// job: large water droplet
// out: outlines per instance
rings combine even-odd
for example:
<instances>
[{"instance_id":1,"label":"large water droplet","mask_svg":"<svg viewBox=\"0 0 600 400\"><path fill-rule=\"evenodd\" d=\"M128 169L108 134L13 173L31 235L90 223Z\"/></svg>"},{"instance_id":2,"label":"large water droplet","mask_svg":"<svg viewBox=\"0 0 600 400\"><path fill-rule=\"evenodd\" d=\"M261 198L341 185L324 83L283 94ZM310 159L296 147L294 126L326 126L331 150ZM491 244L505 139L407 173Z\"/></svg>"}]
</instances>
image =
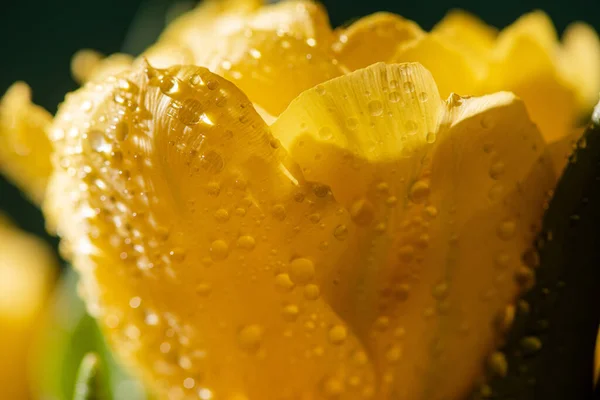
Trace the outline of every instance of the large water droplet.
<instances>
[{"instance_id":1,"label":"large water droplet","mask_svg":"<svg viewBox=\"0 0 600 400\"><path fill-rule=\"evenodd\" d=\"M313 279L315 272L315 268L314 263L310 260L306 258L296 258L290 263L289 274L292 281L296 284L303 285L309 283Z\"/></svg>"},{"instance_id":2,"label":"large water droplet","mask_svg":"<svg viewBox=\"0 0 600 400\"><path fill-rule=\"evenodd\" d=\"M260 346L263 334L263 328L257 324L245 325L239 332L238 335L238 344L241 349L248 352L256 352Z\"/></svg>"},{"instance_id":3,"label":"large water droplet","mask_svg":"<svg viewBox=\"0 0 600 400\"><path fill-rule=\"evenodd\" d=\"M346 327L342 325L334 325L334 326L330 328L328 335L328 336L330 343L337 345L341 344L346 340L348 332Z\"/></svg>"},{"instance_id":4,"label":"large water droplet","mask_svg":"<svg viewBox=\"0 0 600 400\"><path fill-rule=\"evenodd\" d=\"M228 257L229 253L229 246L225 241L221 240L216 240L211 243L210 251L211 257L215 261L219 261L224 260Z\"/></svg>"}]
</instances>

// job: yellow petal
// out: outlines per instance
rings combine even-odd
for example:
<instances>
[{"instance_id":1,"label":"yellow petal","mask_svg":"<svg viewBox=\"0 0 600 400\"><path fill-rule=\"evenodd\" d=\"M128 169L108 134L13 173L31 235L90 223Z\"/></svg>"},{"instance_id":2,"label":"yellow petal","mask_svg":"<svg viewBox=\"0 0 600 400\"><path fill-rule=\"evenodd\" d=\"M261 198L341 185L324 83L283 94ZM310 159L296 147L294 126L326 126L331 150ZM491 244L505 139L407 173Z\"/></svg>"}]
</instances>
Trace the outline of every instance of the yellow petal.
<instances>
[{"instance_id":1,"label":"yellow petal","mask_svg":"<svg viewBox=\"0 0 600 400\"><path fill-rule=\"evenodd\" d=\"M311 1L305 0L292 0L258 8L255 1L242 1L245 7L227 5L234 2L224 2L222 6L216 1L201 5L195 10L184 15L170 25L162 36L160 41L170 40L188 48L192 51L196 59L196 64L204 66L204 61L207 53L217 53L223 51L222 47L232 46L228 43L230 35L245 32L250 35L252 30L267 31L274 35L288 35L300 40L306 40L312 47L318 43L323 45L329 42L332 34L327 15L323 7Z\"/></svg>"},{"instance_id":2,"label":"yellow petal","mask_svg":"<svg viewBox=\"0 0 600 400\"><path fill-rule=\"evenodd\" d=\"M24 83L20 82L12 85L0 101L0 169L24 191L31 199L37 203L41 202L51 170L50 156L51 152L51 145L46 135L46 130L50 124L52 117L47 111L31 102L31 89Z\"/></svg>"},{"instance_id":3,"label":"yellow petal","mask_svg":"<svg viewBox=\"0 0 600 400\"><path fill-rule=\"evenodd\" d=\"M461 10L452 10L434 27L432 31L452 41L455 45L460 46L465 51L470 51L481 57L486 57L493 48L497 34L497 30L486 24L481 20L472 14Z\"/></svg>"},{"instance_id":4,"label":"yellow petal","mask_svg":"<svg viewBox=\"0 0 600 400\"><path fill-rule=\"evenodd\" d=\"M581 114L584 115L589 112L598 101L600 90L600 41L596 32L592 27L584 23L576 23L568 26L563 36L563 50L560 57L560 61L565 69L565 76L572 84L575 88Z\"/></svg>"},{"instance_id":5,"label":"yellow petal","mask_svg":"<svg viewBox=\"0 0 600 400\"><path fill-rule=\"evenodd\" d=\"M347 28L337 30L337 40L331 45L339 61L351 70L366 67L377 62L390 62L400 46L413 41L423 36L423 32L417 24L394 14L383 12L379 12L357 20Z\"/></svg>"},{"instance_id":6,"label":"yellow petal","mask_svg":"<svg viewBox=\"0 0 600 400\"><path fill-rule=\"evenodd\" d=\"M325 81L341 75L342 71L333 58L322 51L321 47L311 47L305 40L286 35L276 35L267 31L254 31L250 37L241 31L222 40L222 45L212 53L208 52L202 54L202 60L196 59L197 64L202 65L232 81L256 104L272 115L279 115L295 97L305 90Z\"/></svg>"},{"instance_id":7,"label":"yellow petal","mask_svg":"<svg viewBox=\"0 0 600 400\"><path fill-rule=\"evenodd\" d=\"M0 397L4 399L30 399L29 364L32 354L31 350L40 315L50 290L54 275L55 262L50 249L39 239L19 231L0 215L0 330L1 334L0 347Z\"/></svg>"},{"instance_id":8,"label":"yellow petal","mask_svg":"<svg viewBox=\"0 0 600 400\"><path fill-rule=\"evenodd\" d=\"M529 119L522 103L511 94L501 93L481 98L462 99L455 95L442 104L430 75L419 65L390 65L378 64L331 81L301 95L279 118L272 127L274 133L300 164L308 179L322 179L331 186L333 195L342 201L353 219L349 230L334 230L334 238L345 243L347 250L337 262L342 265L334 283L324 286L323 293L333 308L355 331L366 347L381 380L376 399L413 398L439 399L462 398L482 374L482 366L502 335L493 324L520 291L515 276L523 281L533 273L523 263L521 256L531 245L547 194L554 181L551 164L544 160L544 140ZM415 90L391 96L394 87L409 87Z\"/></svg>"},{"instance_id":9,"label":"yellow petal","mask_svg":"<svg viewBox=\"0 0 600 400\"><path fill-rule=\"evenodd\" d=\"M431 72L437 84L441 96L445 98L451 93L457 93L463 95L471 95L476 92L479 84L487 69L487 60L480 59L475 55L464 51L450 40L436 33L431 33L403 46L393 57L393 62L419 62Z\"/></svg>"},{"instance_id":10,"label":"yellow petal","mask_svg":"<svg viewBox=\"0 0 600 400\"><path fill-rule=\"evenodd\" d=\"M367 360L352 361L352 355L363 348L354 335L319 294L321 283L337 274L323 254L339 257L343 244L328 244L333 227L350 222L324 186L307 183L244 95L233 84L203 68L177 66L165 71L148 67L86 87L70 96L57 115L52 135L59 155L69 167L65 172L57 164L44 211L54 221L82 277L89 310L98 317L115 350L140 371L161 397L195 396L231 399L320 398L337 391L350 376L359 380L360 388L345 397L358 400L373 383L373 372ZM89 113L79 112L81 102L90 101L95 105Z\"/></svg>"},{"instance_id":11,"label":"yellow petal","mask_svg":"<svg viewBox=\"0 0 600 400\"><path fill-rule=\"evenodd\" d=\"M482 86L482 93L492 93L499 90L510 90L523 99L531 118L538 126L547 142L551 143L564 137L572 132L577 115L577 104L573 88L560 72L555 60L558 43L551 23L543 13L535 13L523 17L500 34L489 73Z\"/></svg>"},{"instance_id":12,"label":"yellow petal","mask_svg":"<svg viewBox=\"0 0 600 400\"><path fill-rule=\"evenodd\" d=\"M112 75L115 75L131 67L134 58L129 55L120 53L113 54L105 58L99 53L93 50L81 50L75 54L71 62L71 67L72 73L76 81L82 84L92 80L102 80Z\"/></svg>"}]
</instances>

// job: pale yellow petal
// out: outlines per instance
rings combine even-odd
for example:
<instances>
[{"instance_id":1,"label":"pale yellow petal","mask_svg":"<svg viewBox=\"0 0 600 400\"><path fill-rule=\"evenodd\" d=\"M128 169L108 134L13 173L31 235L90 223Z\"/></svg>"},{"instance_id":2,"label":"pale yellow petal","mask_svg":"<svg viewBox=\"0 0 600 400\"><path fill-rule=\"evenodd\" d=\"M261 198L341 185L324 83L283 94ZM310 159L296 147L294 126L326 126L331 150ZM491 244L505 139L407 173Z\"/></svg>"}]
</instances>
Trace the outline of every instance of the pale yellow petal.
<instances>
[{"instance_id":1,"label":"pale yellow petal","mask_svg":"<svg viewBox=\"0 0 600 400\"><path fill-rule=\"evenodd\" d=\"M59 155L69 167L54 174L45 209L58 231L75 267L81 272L85 297L91 312L98 317L116 352L139 370L160 396L212 396L216 398L274 399L295 396L318 399L336 391L351 377L360 381L359 389L345 393L345 399L358 399L374 384L372 367L368 361L353 362L353 354L363 348L352 331L334 312L320 295L321 287L338 273L325 255L338 258L345 248L342 243L327 244L334 227L349 223L348 214L340 210L326 186L308 183L253 108L250 101L233 84L203 68L187 66L160 70L147 67L84 88L72 95L58 113L52 133ZM87 113L81 113L78 106L88 100L95 106Z\"/></svg>"},{"instance_id":2,"label":"pale yellow petal","mask_svg":"<svg viewBox=\"0 0 600 400\"><path fill-rule=\"evenodd\" d=\"M336 30L337 40L332 44L332 48L340 62L351 70L366 67L377 62L391 62L399 47L423 36L425 34L416 23L391 13L380 12L362 18L346 28Z\"/></svg>"},{"instance_id":3,"label":"pale yellow petal","mask_svg":"<svg viewBox=\"0 0 600 400\"><path fill-rule=\"evenodd\" d=\"M465 51L472 52L481 57L487 57L494 46L498 31L493 27L486 24L476 16L467 12L460 10L451 10L432 30L432 31L450 40L456 45L461 47Z\"/></svg>"},{"instance_id":4,"label":"pale yellow petal","mask_svg":"<svg viewBox=\"0 0 600 400\"><path fill-rule=\"evenodd\" d=\"M53 282L56 265L51 249L39 239L20 231L0 215L0 330L1 334L0 347L0 397L4 399L13 399L17 400L30 398L29 361L33 355L32 347L36 331L39 327L39 321Z\"/></svg>"},{"instance_id":5,"label":"pale yellow petal","mask_svg":"<svg viewBox=\"0 0 600 400\"><path fill-rule=\"evenodd\" d=\"M489 73L481 89L483 93L492 93L499 90L510 90L523 99L531 118L538 126L547 142L551 143L564 137L571 133L577 119L578 109L574 90L569 82L564 78L557 65L555 59L558 44L551 23L544 14L536 13L523 17L512 26L503 31L499 36Z\"/></svg>"},{"instance_id":6,"label":"pale yellow petal","mask_svg":"<svg viewBox=\"0 0 600 400\"><path fill-rule=\"evenodd\" d=\"M590 26L584 23L576 23L568 26L563 36L563 46L559 61L565 70L565 76L572 84L575 87L581 115L585 115L589 113L600 97L600 42L597 32Z\"/></svg>"},{"instance_id":7,"label":"pale yellow petal","mask_svg":"<svg viewBox=\"0 0 600 400\"><path fill-rule=\"evenodd\" d=\"M109 76L122 72L131 67L134 58L129 55L120 53L116 53L104 58L101 54L93 50L81 50L74 55L71 61L71 68L73 76L78 83L83 84L91 80L101 80Z\"/></svg>"},{"instance_id":8,"label":"pale yellow petal","mask_svg":"<svg viewBox=\"0 0 600 400\"><path fill-rule=\"evenodd\" d=\"M520 257L531 245L547 194L555 180L550 162L544 159L544 141L527 115L524 105L511 94L501 93L481 98L463 99L454 95L442 104L430 74L418 65L390 65L378 64L331 81L301 95L274 123L272 130L299 163L308 179L318 179L330 185L334 196L341 200L352 218L352 226L339 226L333 232L334 240L345 242L347 251L336 262L342 265L334 283L324 286L323 293L335 310L355 331L364 343L381 379L377 399L419 398L435 400L464 397L482 374L486 360L503 335L493 324L520 291L515 276L522 282L532 274ZM395 87L414 89L390 97Z\"/></svg>"},{"instance_id":9,"label":"pale yellow petal","mask_svg":"<svg viewBox=\"0 0 600 400\"><path fill-rule=\"evenodd\" d=\"M0 170L4 173L30 197L34 202L39 203L43 197L47 181L51 172L50 158L51 154L51 145L46 135L46 131L51 122L52 117L47 111L31 102L31 90L25 83L19 82L12 85L0 101Z\"/></svg>"},{"instance_id":10,"label":"pale yellow petal","mask_svg":"<svg viewBox=\"0 0 600 400\"><path fill-rule=\"evenodd\" d=\"M479 58L473 54L464 51L451 41L436 33L431 33L401 47L391 60L395 62L419 62L431 72L437 84L441 96L445 98L451 93L456 93L462 95L472 95L477 92L480 82L487 70L487 61Z\"/></svg>"}]
</instances>

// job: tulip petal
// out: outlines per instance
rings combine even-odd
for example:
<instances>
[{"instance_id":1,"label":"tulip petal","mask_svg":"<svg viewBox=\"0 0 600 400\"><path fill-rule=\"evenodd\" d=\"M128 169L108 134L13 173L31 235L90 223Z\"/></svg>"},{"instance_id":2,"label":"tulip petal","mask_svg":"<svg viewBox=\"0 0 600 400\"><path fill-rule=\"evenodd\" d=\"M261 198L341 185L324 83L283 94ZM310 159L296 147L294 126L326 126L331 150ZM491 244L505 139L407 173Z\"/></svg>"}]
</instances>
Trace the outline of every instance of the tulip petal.
<instances>
[{"instance_id":1,"label":"tulip petal","mask_svg":"<svg viewBox=\"0 0 600 400\"><path fill-rule=\"evenodd\" d=\"M91 50L81 50L75 54L71 62L71 68L73 76L78 83L83 84L92 80L102 80L112 75L115 75L131 67L134 58L129 55L120 53L113 54L105 58L98 52Z\"/></svg>"},{"instance_id":2,"label":"tulip petal","mask_svg":"<svg viewBox=\"0 0 600 400\"><path fill-rule=\"evenodd\" d=\"M241 31L222 40L222 45L212 53L208 51L202 54L202 58L195 61L198 65L202 65L232 81L256 104L272 115L279 115L296 96L322 82L342 75L343 71L334 59L322 50L321 46L311 46L304 40L286 34L276 35L267 31L253 31L250 36Z\"/></svg>"},{"instance_id":3,"label":"tulip petal","mask_svg":"<svg viewBox=\"0 0 600 400\"><path fill-rule=\"evenodd\" d=\"M464 51L472 52L481 57L486 57L493 48L498 33L496 29L486 24L481 20L475 16L467 12L460 10L453 10L448 13L433 29L432 31L452 41L455 45L462 47Z\"/></svg>"},{"instance_id":4,"label":"tulip petal","mask_svg":"<svg viewBox=\"0 0 600 400\"><path fill-rule=\"evenodd\" d=\"M272 130L302 168L307 180L318 179L330 185L334 196L345 206L352 219L351 234L340 231L335 237L345 242L348 250L338 262L342 265L334 285L324 285L323 294L335 310L355 331L364 344L380 378L380 389L376 398L415 398L438 399L461 398L483 374L483 365L503 334L493 324L521 290L518 281L524 284L533 272L523 264L521 255L530 248L548 191L554 182L552 167L544 156L544 140L527 116L523 103L507 92L468 100L452 95L445 104L441 102L431 76L419 64L397 65L378 64L325 83L299 96L272 126ZM389 98L391 79L413 90ZM413 134L406 136L408 126Z\"/></svg>"},{"instance_id":5,"label":"tulip petal","mask_svg":"<svg viewBox=\"0 0 600 400\"><path fill-rule=\"evenodd\" d=\"M191 63L208 68L212 71L236 83L253 102L272 115L278 115L297 95L321 82L341 75L342 71L328 51L332 35L327 15L322 6L307 0L293 0L266 6L254 11L249 8L232 10L228 8L216 12L210 7L207 12L201 5L197 11L185 16L164 34L157 46L165 49L159 53L160 61L159 67L166 67L170 65ZM192 58L180 61L164 59L163 54L170 55L169 48L180 51L182 46L187 49ZM145 54L151 64L156 65L158 61Z\"/></svg>"},{"instance_id":6,"label":"tulip petal","mask_svg":"<svg viewBox=\"0 0 600 400\"><path fill-rule=\"evenodd\" d=\"M322 254L328 253L335 260L345 247L327 243L333 228L349 221L325 186L308 183L247 99L232 83L203 68L188 66L160 70L147 66L99 84L90 84L70 96L57 115L52 133L62 167L57 164L45 208L83 280L83 290L90 312L97 317L118 354L139 370L160 396L237 399L320 398L343 391L349 378L357 386L345 392L344 398L357 399L373 390L373 371L355 335L320 296L320 284L337 272ZM88 113L80 112L80 103L90 101L94 105Z\"/></svg>"},{"instance_id":7,"label":"tulip petal","mask_svg":"<svg viewBox=\"0 0 600 400\"><path fill-rule=\"evenodd\" d=\"M480 81L483 77L487 69L487 60L481 59L474 54L463 51L451 41L436 33L431 33L402 47L392 58L392 62L419 62L429 70L435 79L441 96L444 98L454 92L463 95L471 95L476 92Z\"/></svg>"},{"instance_id":8,"label":"tulip petal","mask_svg":"<svg viewBox=\"0 0 600 400\"><path fill-rule=\"evenodd\" d=\"M352 70L366 67L377 62L387 62L391 61L398 48L423 36L425 34L416 23L391 13L380 12L362 18L355 22L347 28L336 30L337 40L332 44L332 48L340 62Z\"/></svg>"},{"instance_id":9,"label":"tulip petal","mask_svg":"<svg viewBox=\"0 0 600 400\"><path fill-rule=\"evenodd\" d=\"M28 375L32 354L32 346L35 335L39 328L40 317L51 288L54 277L55 263L51 250L41 240L19 231L0 214L0 329L2 336L0 343L0 397L4 399L30 399L31 389Z\"/></svg>"},{"instance_id":10,"label":"tulip petal","mask_svg":"<svg viewBox=\"0 0 600 400\"><path fill-rule=\"evenodd\" d=\"M492 93L499 90L507 90L513 92L523 99L531 118L538 126L547 142L551 143L562 138L571 133L577 114L577 105L574 91L570 83L564 78L555 62L555 58L558 47L555 30L545 14L535 13L523 17L500 34L488 75L481 90L482 93Z\"/></svg>"},{"instance_id":11,"label":"tulip petal","mask_svg":"<svg viewBox=\"0 0 600 400\"><path fill-rule=\"evenodd\" d=\"M50 159L51 145L46 135L46 130L50 125L52 117L47 111L31 102L31 89L24 83L20 82L12 85L0 101L0 169L11 179L36 203L40 203L44 194L47 181L51 172L51 164Z\"/></svg>"},{"instance_id":12,"label":"tulip petal","mask_svg":"<svg viewBox=\"0 0 600 400\"><path fill-rule=\"evenodd\" d=\"M572 84L575 87L580 109L580 113L584 115L589 112L598 101L600 90L600 46L600 41L596 32L592 27L584 23L576 23L568 26L563 36L563 51L561 55L560 61L565 69L565 76Z\"/></svg>"}]
</instances>

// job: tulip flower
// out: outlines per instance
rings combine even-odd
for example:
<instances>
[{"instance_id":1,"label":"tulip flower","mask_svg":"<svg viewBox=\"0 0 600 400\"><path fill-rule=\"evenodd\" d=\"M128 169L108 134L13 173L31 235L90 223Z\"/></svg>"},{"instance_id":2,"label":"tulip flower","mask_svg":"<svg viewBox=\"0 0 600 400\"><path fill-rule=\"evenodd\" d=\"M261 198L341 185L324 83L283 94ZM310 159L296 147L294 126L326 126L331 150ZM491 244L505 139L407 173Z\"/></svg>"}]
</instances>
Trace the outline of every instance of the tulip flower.
<instances>
[{"instance_id":1,"label":"tulip flower","mask_svg":"<svg viewBox=\"0 0 600 400\"><path fill-rule=\"evenodd\" d=\"M32 346L39 317L42 312L54 278L54 264L53 255L44 243L30 235L20 231L0 215L0 355L0 397L4 399L23 400L30 398L30 383L29 379L30 359L32 355Z\"/></svg>"},{"instance_id":2,"label":"tulip flower","mask_svg":"<svg viewBox=\"0 0 600 400\"><path fill-rule=\"evenodd\" d=\"M85 85L67 97L47 131L52 145L52 169L42 206L50 228L62 238L63 251L83 277L82 294L117 354L147 381L159 398L241 399L459 399L492 374L507 374L506 356L497 349L510 325L516 299L535 283L536 254L532 246L560 166L552 162L549 145L569 138L595 95L597 38L589 28L579 24L559 47L541 14L532 14L499 34L468 15L453 14L428 34L414 23L390 14L374 14L340 30L332 30L322 7L309 1L289 1L262 7L255 1L211 1L173 22L154 46L134 60L120 55L103 59L88 51L74 58L74 73ZM577 67L591 79L569 78ZM583 67L577 57L590 57Z\"/></svg>"}]
</instances>

